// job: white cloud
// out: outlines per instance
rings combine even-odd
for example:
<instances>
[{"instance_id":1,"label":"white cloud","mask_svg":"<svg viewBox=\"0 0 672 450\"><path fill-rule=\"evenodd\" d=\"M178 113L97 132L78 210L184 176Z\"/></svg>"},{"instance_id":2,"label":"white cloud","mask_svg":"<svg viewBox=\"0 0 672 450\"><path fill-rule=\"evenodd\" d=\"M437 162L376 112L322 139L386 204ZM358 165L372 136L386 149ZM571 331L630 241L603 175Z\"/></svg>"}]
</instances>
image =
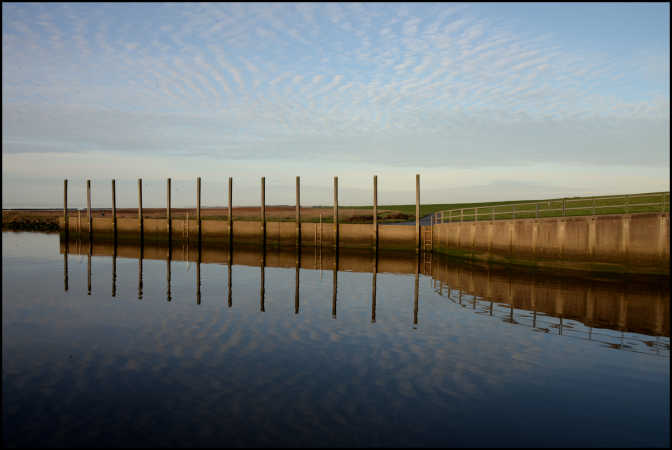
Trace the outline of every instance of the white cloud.
<instances>
[{"instance_id":1,"label":"white cloud","mask_svg":"<svg viewBox=\"0 0 672 450\"><path fill-rule=\"evenodd\" d=\"M669 162L669 56L648 51L626 68L613 54L593 55L579 49L569 49L550 35L524 35L508 24L478 16L471 5L369 5L333 4L259 5L207 4L198 6L166 5L156 17L137 17L134 22L105 13L87 14L72 6L64 11L45 5L35 17L5 10L3 33L3 150L11 154L81 152L86 147L113 154L130 152L148 153L197 154L236 160L253 153L258 160L273 159L280 151L301 160L318 148L352 162L387 160L392 167L413 163L412 155L440 163L468 166L483 161L496 165L537 158L564 164L580 161L591 164L610 155L606 164L660 165ZM446 157L445 148L469 149L470 156ZM631 94L641 79L651 83L637 95Z\"/></svg>"}]
</instances>

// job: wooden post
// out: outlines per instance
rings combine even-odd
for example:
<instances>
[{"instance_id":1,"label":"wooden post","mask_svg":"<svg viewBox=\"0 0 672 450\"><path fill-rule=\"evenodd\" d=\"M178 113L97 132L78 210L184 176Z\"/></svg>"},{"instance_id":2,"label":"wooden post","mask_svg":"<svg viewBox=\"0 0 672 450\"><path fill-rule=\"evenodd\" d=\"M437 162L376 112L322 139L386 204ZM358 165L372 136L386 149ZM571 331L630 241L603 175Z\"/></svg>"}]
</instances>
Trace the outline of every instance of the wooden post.
<instances>
[{"instance_id":1,"label":"wooden post","mask_svg":"<svg viewBox=\"0 0 672 450\"><path fill-rule=\"evenodd\" d=\"M416 237L416 253L420 252L420 175L416 173L416 231L415 233Z\"/></svg>"},{"instance_id":2,"label":"wooden post","mask_svg":"<svg viewBox=\"0 0 672 450\"><path fill-rule=\"evenodd\" d=\"M338 249L339 241L339 228L338 205L338 178L336 175L334 178L334 211L333 215L334 225L334 247Z\"/></svg>"},{"instance_id":3,"label":"wooden post","mask_svg":"<svg viewBox=\"0 0 672 450\"><path fill-rule=\"evenodd\" d=\"M198 240L200 244L202 228L201 227L201 177L197 177L197 220L198 236Z\"/></svg>"},{"instance_id":4,"label":"wooden post","mask_svg":"<svg viewBox=\"0 0 672 450\"><path fill-rule=\"evenodd\" d=\"M299 247L301 246L301 228L300 205L300 177L296 175L296 246Z\"/></svg>"},{"instance_id":5,"label":"wooden post","mask_svg":"<svg viewBox=\"0 0 672 450\"><path fill-rule=\"evenodd\" d=\"M88 231L90 235L92 232L92 222L91 201L91 181L87 179L87 200L88 222Z\"/></svg>"},{"instance_id":6,"label":"wooden post","mask_svg":"<svg viewBox=\"0 0 672 450\"><path fill-rule=\"evenodd\" d=\"M138 180L138 202L139 200L138 215L139 231L141 239L143 236L143 223L142 202L142 180L140 177Z\"/></svg>"},{"instance_id":7,"label":"wooden post","mask_svg":"<svg viewBox=\"0 0 672 450\"><path fill-rule=\"evenodd\" d=\"M377 210L377 175L374 175L373 180L373 217L374 245L374 249L378 250L378 233ZM375 312L374 315L375 317Z\"/></svg>"},{"instance_id":8,"label":"wooden post","mask_svg":"<svg viewBox=\"0 0 672 450\"><path fill-rule=\"evenodd\" d=\"M266 234L266 225L265 202L265 177L261 177L261 209L260 207L261 215L261 224L262 240L265 244Z\"/></svg>"},{"instance_id":9,"label":"wooden post","mask_svg":"<svg viewBox=\"0 0 672 450\"><path fill-rule=\"evenodd\" d=\"M232 201L232 177L228 177L228 212L229 234L229 238L230 242L231 242L233 235L233 224Z\"/></svg>"},{"instance_id":10,"label":"wooden post","mask_svg":"<svg viewBox=\"0 0 672 450\"><path fill-rule=\"evenodd\" d=\"M69 230L68 225L67 204L67 179L65 179L64 182L64 230L66 234Z\"/></svg>"},{"instance_id":11,"label":"wooden post","mask_svg":"<svg viewBox=\"0 0 672 450\"><path fill-rule=\"evenodd\" d=\"M116 237L117 231L117 222L116 201L116 180L112 178L111 182L112 192L112 212L113 228L113 232Z\"/></svg>"},{"instance_id":12,"label":"wooden post","mask_svg":"<svg viewBox=\"0 0 672 450\"><path fill-rule=\"evenodd\" d=\"M168 230L169 239L170 241L170 237L172 230L172 222L171 199L171 178L168 178L167 181L167 212L166 210L167 216L167 232Z\"/></svg>"}]
</instances>

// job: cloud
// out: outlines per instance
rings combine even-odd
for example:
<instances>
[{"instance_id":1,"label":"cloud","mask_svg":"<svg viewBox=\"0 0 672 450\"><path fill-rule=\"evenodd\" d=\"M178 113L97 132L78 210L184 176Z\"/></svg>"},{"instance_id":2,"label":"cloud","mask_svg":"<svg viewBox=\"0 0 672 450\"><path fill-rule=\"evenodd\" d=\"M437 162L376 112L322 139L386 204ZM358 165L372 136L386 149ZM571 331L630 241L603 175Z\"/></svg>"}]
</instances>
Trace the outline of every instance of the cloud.
<instances>
[{"instance_id":1,"label":"cloud","mask_svg":"<svg viewBox=\"0 0 672 450\"><path fill-rule=\"evenodd\" d=\"M384 161L390 166L444 164L465 167L527 161L597 164L628 164L650 167L668 162L669 135L669 56L650 48L626 65L617 53L595 54L485 14L473 5L420 4L375 6L330 4L264 5L244 4L156 5L156 16L137 14L139 5L69 7L12 5L3 12L3 150L11 154L87 152L200 155L216 158L270 160L281 154L302 160L319 148L323 162L341 159L350 163Z\"/></svg>"}]
</instances>

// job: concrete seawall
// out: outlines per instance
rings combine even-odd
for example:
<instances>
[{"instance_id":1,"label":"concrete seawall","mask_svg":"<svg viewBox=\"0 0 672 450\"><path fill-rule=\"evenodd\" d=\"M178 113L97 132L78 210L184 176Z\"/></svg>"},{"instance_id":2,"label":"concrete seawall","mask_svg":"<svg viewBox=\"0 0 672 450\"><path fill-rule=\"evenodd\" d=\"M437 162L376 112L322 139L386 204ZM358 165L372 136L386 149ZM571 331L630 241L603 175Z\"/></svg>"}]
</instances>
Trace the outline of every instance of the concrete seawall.
<instances>
[{"instance_id":1,"label":"concrete seawall","mask_svg":"<svg viewBox=\"0 0 672 450\"><path fill-rule=\"evenodd\" d=\"M415 226L378 225L378 247L382 249L403 250L415 250ZM338 247L349 248L375 248L375 227L371 224L339 224ZM301 223L301 246L316 246L333 247L335 242L335 227L333 223ZM266 222L266 246L295 247L297 226L294 222ZM232 223L235 243L261 245L263 236L261 222L247 221L237 221ZM229 239L229 222L217 220L201 220L201 238L203 243L227 243ZM171 240L178 242L184 240L194 241L198 240L198 224L196 220L187 221L173 218ZM155 219L143 218L143 239L150 241L162 241L168 239L168 225L166 219ZM137 240L139 237L138 218L117 218L117 235L120 240ZM112 218L93 218L93 235L109 238L113 235L114 225ZM77 235L80 228L84 235L88 234L88 223L83 219L81 224L69 217L69 231L71 235ZM60 228L63 229L64 218L60 218Z\"/></svg>"},{"instance_id":2,"label":"concrete seawall","mask_svg":"<svg viewBox=\"0 0 672 450\"><path fill-rule=\"evenodd\" d=\"M670 240L669 231L669 213L635 214L504 220L473 222L455 222L422 227L422 248L430 248L434 252L462 258L534 267L561 268L575 270L664 274L669 275ZM416 251L416 228L412 225L378 225L378 248L382 250L401 250ZM370 224L338 224L338 247L343 248L375 248L376 242L375 227ZM334 247L336 240L335 226L331 223L301 223L301 245L307 247ZM295 222L266 222L265 245L273 247L296 247L297 228ZM235 243L260 245L264 242L261 222L233 221L233 239ZM201 220L201 242L205 245L229 242L229 225L227 221ZM168 237L167 219L143 219L143 240L148 241L166 241ZM198 222L173 219L171 241L198 241ZM139 219L119 218L117 222L117 239L121 242L139 240ZM92 225L94 238L111 239L114 235L113 218L94 218ZM68 227L70 235L88 235L88 221L79 222L70 218ZM64 222L62 217L59 223L62 230Z\"/></svg>"},{"instance_id":3,"label":"concrete seawall","mask_svg":"<svg viewBox=\"0 0 672 450\"><path fill-rule=\"evenodd\" d=\"M523 265L558 267L587 270L642 272L669 274L670 241L669 230L669 213L634 214L505 220L474 222L457 222L433 225L433 248L435 252L472 259Z\"/></svg>"}]
</instances>

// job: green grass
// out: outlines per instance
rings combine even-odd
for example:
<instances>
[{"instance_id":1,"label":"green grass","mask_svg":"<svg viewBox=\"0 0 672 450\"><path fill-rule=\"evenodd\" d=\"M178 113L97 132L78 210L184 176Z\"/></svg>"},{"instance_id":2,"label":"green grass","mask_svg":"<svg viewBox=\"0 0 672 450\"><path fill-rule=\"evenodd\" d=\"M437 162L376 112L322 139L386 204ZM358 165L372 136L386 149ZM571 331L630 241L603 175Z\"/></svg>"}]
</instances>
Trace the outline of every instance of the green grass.
<instances>
[{"instance_id":1,"label":"green grass","mask_svg":"<svg viewBox=\"0 0 672 450\"><path fill-rule=\"evenodd\" d=\"M563 198L553 199L466 203L452 203L421 205L420 212L421 217L440 211L462 209L463 211L453 211L453 221L463 220L468 221L474 220L476 207L478 210L478 220L490 220L494 211L496 219L509 219L514 218L514 204L515 206L515 218L554 217L563 216ZM564 199L565 209L564 216L580 216L596 214L612 214L658 212L669 212L669 192L655 192L657 193L634 194L626 208L624 196L570 197ZM395 210L415 218L415 205L380 205L379 210ZM664 196L666 203L663 207L656 205L644 205L648 203L660 203ZM370 209L370 206L362 207L348 207L356 209ZM450 220L446 213L444 221Z\"/></svg>"}]
</instances>

